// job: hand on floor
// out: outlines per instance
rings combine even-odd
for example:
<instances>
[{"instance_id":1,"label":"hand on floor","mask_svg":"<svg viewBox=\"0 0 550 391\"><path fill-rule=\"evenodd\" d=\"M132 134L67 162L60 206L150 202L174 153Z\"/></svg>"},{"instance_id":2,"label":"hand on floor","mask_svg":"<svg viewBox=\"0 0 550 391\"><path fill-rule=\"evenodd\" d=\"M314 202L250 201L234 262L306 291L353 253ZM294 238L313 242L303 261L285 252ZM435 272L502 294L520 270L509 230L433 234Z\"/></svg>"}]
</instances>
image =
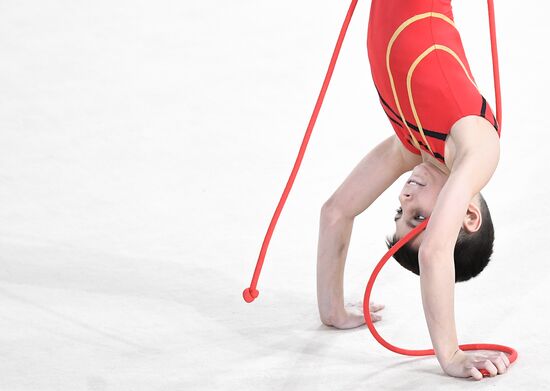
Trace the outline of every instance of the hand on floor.
<instances>
[{"instance_id":1,"label":"hand on floor","mask_svg":"<svg viewBox=\"0 0 550 391\"><path fill-rule=\"evenodd\" d=\"M358 327L364 325L365 323L363 307L363 301L352 303L348 303L345 305L344 314L337 319L332 326L341 329L349 329ZM369 306L371 318L374 323L382 319L381 314L375 312L382 310L385 306L382 304L376 304L370 301Z\"/></svg>"},{"instance_id":2,"label":"hand on floor","mask_svg":"<svg viewBox=\"0 0 550 391\"><path fill-rule=\"evenodd\" d=\"M449 375L455 377L472 377L476 380L480 380L484 377L479 370L484 369L488 371L491 377L505 373L510 364L510 362L506 354L501 352L493 352L484 354L473 352L471 353L460 350L457 350L448 363L443 366L443 370Z\"/></svg>"}]
</instances>

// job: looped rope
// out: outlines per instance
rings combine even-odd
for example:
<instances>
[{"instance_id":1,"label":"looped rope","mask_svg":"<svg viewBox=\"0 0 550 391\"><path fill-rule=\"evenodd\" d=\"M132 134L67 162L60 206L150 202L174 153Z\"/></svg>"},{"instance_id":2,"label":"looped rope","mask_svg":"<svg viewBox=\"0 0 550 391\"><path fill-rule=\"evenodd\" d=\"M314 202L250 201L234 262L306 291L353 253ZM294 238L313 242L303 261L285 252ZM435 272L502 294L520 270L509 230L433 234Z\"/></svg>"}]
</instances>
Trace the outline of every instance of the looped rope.
<instances>
[{"instance_id":1,"label":"looped rope","mask_svg":"<svg viewBox=\"0 0 550 391\"><path fill-rule=\"evenodd\" d=\"M371 293L378 274L387 261L402 247L425 229L428 223L429 219L427 219L410 231L393 246L389 250L378 263L375 268L370 277L366 287L363 303L364 319L373 337L384 347L396 353L409 356L420 356L435 355L434 349L430 349L416 350L400 348L388 342L380 336L375 327L370 316L370 310L369 306ZM460 349L465 351L472 350L494 350L503 352L509 354L509 360L512 364L517 358L517 351L510 347L495 344L479 343L477 344L467 344L459 345ZM484 369L479 369L483 376L489 376L489 372Z\"/></svg>"}]
</instances>

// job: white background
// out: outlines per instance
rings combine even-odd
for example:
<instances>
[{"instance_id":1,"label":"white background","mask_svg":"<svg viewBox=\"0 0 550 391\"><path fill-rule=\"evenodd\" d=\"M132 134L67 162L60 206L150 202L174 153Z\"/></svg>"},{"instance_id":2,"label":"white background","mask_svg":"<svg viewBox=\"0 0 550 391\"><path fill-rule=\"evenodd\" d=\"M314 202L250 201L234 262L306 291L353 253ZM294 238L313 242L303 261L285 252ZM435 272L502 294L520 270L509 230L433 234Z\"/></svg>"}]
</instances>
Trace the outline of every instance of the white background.
<instances>
[{"instance_id":1,"label":"white background","mask_svg":"<svg viewBox=\"0 0 550 391\"><path fill-rule=\"evenodd\" d=\"M260 246L295 159L349 3L345 1L92 1L1 1L0 10L0 390L246 390L462 389L467 381L445 376L434 358L407 358L381 348L365 327L344 331L322 326L317 313L315 276L319 209L359 160L392 130L376 96L367 59L366 36L370 1L358 3L336 70L301 168L273 237L258 286L260 297L249 305L240 296L250 282ZM548 229L548 100L549 74L547 5L544 1L496 1L503 108L501 163L485 191L496 228L495 254L487 269L476 279L456 286L456 314L459 343L483 342L510 345L519 350L519 358L506 375L476 383L476 389L549 389ZM390 261L376 284L372 299L387 305L377 329L390 341L405 348L431 347L421 304L418 277ZM355 221L345 274L346 301L360 301L373 265L385 252L384 237L391 232L401 179ZM454 14L476 81L494 108L486 2L466 0L454 2Z\"/></svg>"}]
</instances>

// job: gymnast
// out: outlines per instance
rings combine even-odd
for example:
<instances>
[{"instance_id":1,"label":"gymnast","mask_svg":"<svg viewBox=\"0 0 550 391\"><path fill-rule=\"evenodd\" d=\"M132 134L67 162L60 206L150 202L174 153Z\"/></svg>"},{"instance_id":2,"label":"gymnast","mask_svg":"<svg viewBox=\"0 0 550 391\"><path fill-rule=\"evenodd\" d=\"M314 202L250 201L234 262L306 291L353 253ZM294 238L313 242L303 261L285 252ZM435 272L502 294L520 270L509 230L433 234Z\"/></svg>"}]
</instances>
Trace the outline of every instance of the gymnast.
<instances>
[{"instance_id":1,"label":"gymnast","mask_svg":"<svg viewBox=\"0 0 550 391\"><path fill-rule=\"evenodd\" d=\"M399 206L395 215L396 231L387 241L388 248L392 246L409 231L428 218L427 228L393 256L403 267L420 276L421 296L427 325L438 362L445 373L455 377L470 377L480 381L483 369L492 376L505 373L510 363L505 353L472 353L461 350L458 345L454 314L454 284L477 276L489 262L493 249L494 231L488 207L480 192L491 178L498 164L500 132L499 124L486 100L478 89L466 58L459 33L454 22L450 0L372 0L368 25L367 48L373 81L382 107L395 133L381 142L362 159L321 208L317 261L317 291L320 319L326 325L341 329L357 328L365 323L362 306L345 305L343 295L343 274L354 218L363 212L392 184L403 174L412 171L399 195ZM371 320L378 322L383 305L369 303Z\"/></svg>"}]
</instances>

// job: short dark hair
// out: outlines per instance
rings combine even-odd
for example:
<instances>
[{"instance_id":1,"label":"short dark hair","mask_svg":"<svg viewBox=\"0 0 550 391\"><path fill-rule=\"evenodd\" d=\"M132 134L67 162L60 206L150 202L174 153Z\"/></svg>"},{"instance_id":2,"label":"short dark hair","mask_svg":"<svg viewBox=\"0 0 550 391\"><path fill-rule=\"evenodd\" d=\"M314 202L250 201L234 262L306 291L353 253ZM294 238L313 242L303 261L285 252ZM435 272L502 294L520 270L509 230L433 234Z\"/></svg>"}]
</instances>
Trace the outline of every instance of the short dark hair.
<instances>
[{"instance_id":1,"label":"short dark hair","mask_svg":"<svg viewBox=\"0 0 550 391\"><path fill-rule=\"evenodd\" d=\"M477 232L469 233L461 227L454 250L455 282L459 282L466 281L478 275L487 265L493 252L494 234L494 228L489 210L486 202L483 196L479 193L481 217L482 217L482 224ZM418 249L414 249L409 242L399 249L393 256L396 261L403 267L419 276ZM386 242L388 249L392 247L398 242L399 238L394 233L393 236L387 236Z\"/></svg>"}]
</instances>

